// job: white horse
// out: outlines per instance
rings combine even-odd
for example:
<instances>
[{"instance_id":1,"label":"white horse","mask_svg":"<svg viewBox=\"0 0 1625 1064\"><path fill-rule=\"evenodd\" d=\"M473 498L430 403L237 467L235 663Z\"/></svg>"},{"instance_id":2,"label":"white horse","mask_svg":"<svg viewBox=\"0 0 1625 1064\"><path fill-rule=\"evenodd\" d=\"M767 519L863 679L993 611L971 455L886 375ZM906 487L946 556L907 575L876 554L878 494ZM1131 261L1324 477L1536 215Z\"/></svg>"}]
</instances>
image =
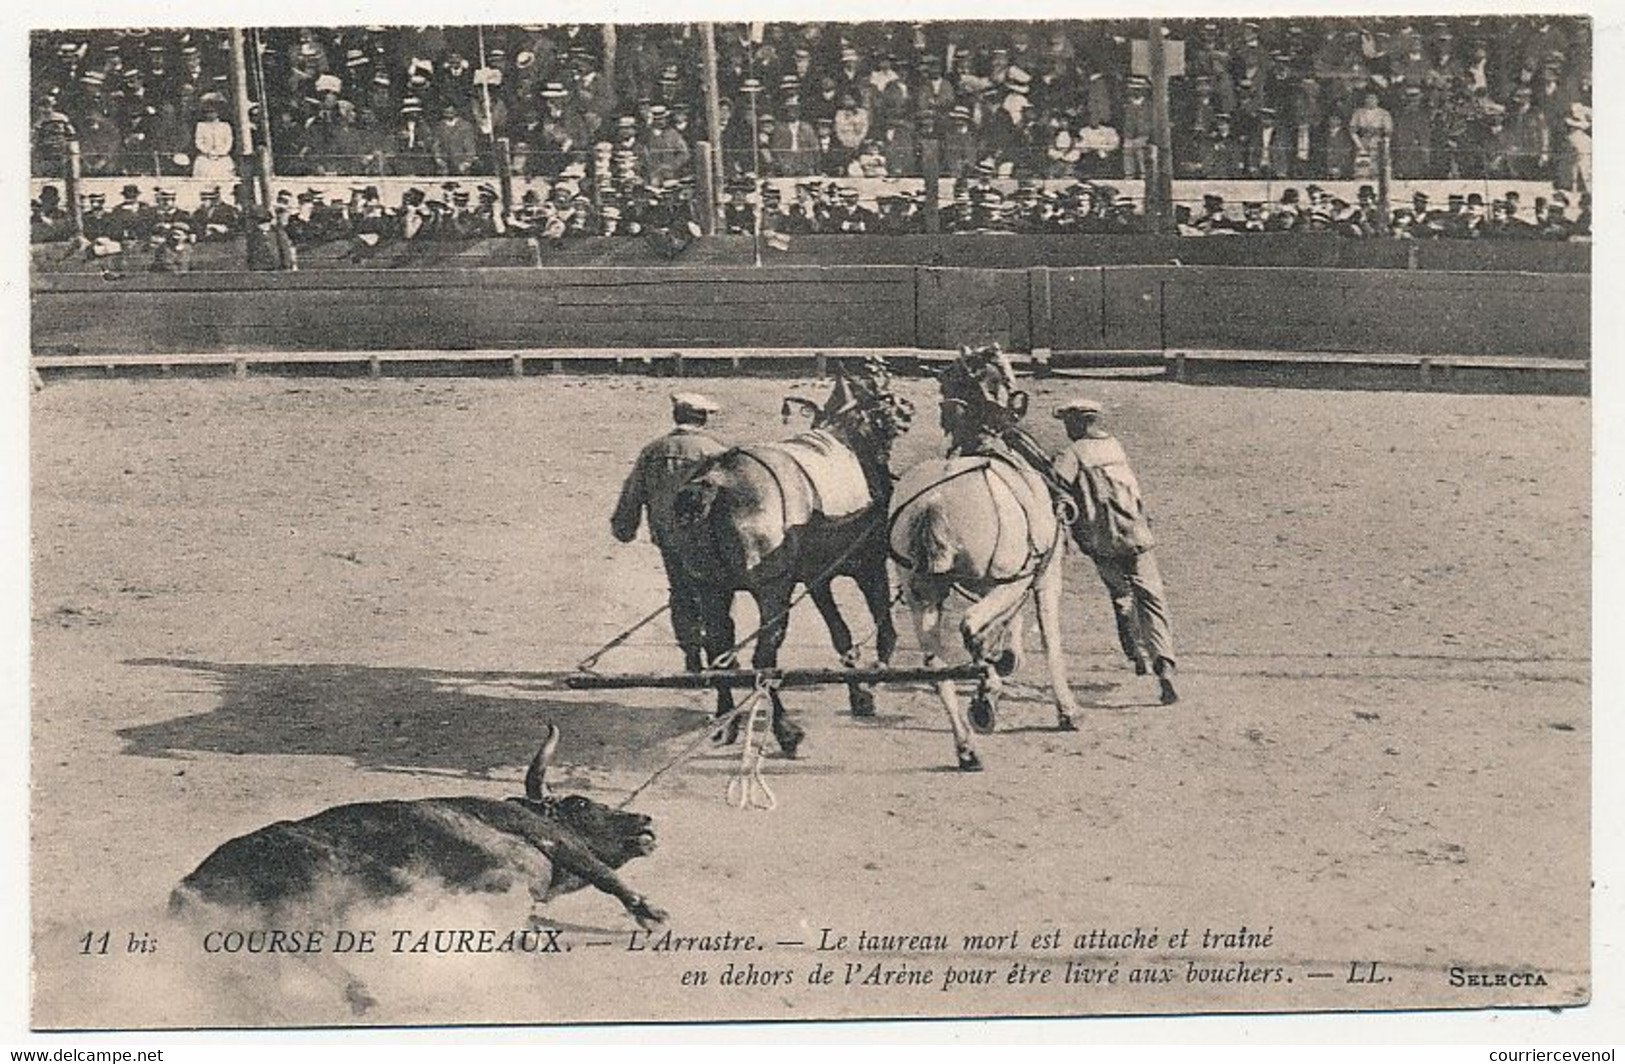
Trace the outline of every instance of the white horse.
<instances>
[{"instance_id":1,"label":"white horse","mask_svg":"<svg viewBox=\"0 0 1625 1064\"><path fill-rule=\"evenodd\" d=\"M978 772L982 765L971 743L971 731L992 732L1002 677L1019 668L1022 651L1019 616L1029 591L1034 597L1061 731L1073 729L1072 715L1078 711L1067 681L1059 628L1063 527L1042 476L1019 458L968 456L924 463L906 472L893 491L889 543L892 558L903 570L904 591L927 665L952 653L949 633L944 631L945 605L955 591L972 600L959 627L959 636L974 661L989 667L973 698L968 722L952 681L938 682L937 688L952 729L959 769Z\"/></svg>"}]
</instances>

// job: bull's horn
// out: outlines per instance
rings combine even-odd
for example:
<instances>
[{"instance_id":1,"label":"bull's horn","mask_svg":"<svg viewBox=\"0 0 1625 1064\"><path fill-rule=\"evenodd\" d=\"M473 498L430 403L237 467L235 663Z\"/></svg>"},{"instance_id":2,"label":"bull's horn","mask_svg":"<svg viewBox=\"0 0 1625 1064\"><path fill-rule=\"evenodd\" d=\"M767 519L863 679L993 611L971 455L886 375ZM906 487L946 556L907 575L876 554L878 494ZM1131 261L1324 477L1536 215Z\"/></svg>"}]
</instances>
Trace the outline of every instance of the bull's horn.
<instances>
[{"instance_id":1,"label":"bull's horn","mask_svg":"<svg viewBox=\"0 0 1625 1064\"><path fill-rule=\"evenodd\" d=\"M557 726L550 722L546 739L528 768L525 780L525 789L527 800L540 801L547 797L549 793L545 780L547 770L556 752L560 737L560 732Z\"/></svg>"}]
</instances>

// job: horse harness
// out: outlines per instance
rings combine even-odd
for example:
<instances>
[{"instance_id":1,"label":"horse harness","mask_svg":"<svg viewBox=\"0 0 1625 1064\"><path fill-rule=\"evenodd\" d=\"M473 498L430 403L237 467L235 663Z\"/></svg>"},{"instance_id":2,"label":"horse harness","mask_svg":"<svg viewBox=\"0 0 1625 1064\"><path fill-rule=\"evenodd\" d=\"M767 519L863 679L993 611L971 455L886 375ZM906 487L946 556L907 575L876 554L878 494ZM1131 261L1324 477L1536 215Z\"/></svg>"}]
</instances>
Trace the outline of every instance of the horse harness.
<instances>
[{"instance_id":1,"label":"horse harness","mask_svg":"<svg viewBox=\"0 0 1625 1064\"><path fill-rule=\"evenodd\" d=\"M992 451L963 456L981 459L976 464L957 471L924 487L901 504L893 508L888 528L888 552L893 561L906 570L913 570L913 560L903 556L890 546L891 534L897 519L906 508L927 494L954 480L979 473L984 477L991 495L994 491L993 461L998 461L1020 473L1024 471L1023 465L1007 456ZM998 585L1012 584L1034 578L1044 570L1055 553L1053 545L1047 549L1032 540L1032 520L1027 519L1028 536L1027 555L1015 575L1003 578L989 578L989 582ZM1002 522L996 522L993 555L996 556L1003 537ZM956 582L954 587L967 598L976 599ZM1046 475L1044 470L1035 470L1049 485L1054 478ZM1006 482L1004 487L1014 495L1014 489ZM1027 518L1025 507L1022 515Z\"/></svg>"}]
</instances>

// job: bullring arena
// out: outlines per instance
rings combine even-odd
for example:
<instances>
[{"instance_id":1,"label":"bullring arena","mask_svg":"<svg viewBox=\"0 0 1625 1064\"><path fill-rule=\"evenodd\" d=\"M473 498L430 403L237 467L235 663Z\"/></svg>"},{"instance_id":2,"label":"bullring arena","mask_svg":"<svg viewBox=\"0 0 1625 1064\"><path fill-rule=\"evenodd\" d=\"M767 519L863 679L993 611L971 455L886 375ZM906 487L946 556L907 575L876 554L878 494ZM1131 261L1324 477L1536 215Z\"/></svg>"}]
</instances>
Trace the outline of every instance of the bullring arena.
<instances>
[{"instance_id":1,"label":"bullring arena","mask_svg":"<svg viewBox=\"0 0 1625 1064\"><path fill-rule=\"evenodd\" d=\"M1336 19L38 31L31 35L31 897L34 1027L76 1029L1138 1015L1582 1006L1591 1000L1591 22L1578 16ZM887 467L899 476L980 430L1041 473L1066 443L1056 408L1094 399L1143 484L1177 647L1178 696L1125 664L1102 578L1071 544L1055 557L1076 730L1059 728L1031 607L1018 618L1029 649L970 759L929 680L999 662L925 661L906 605L892 602L902 645L873 687L878 713L853 715L815 600L794 605L782 657L784 702L806 739L787 757L749 712L740 742L713 742L712 693L681 669L662 556L646 535L618 543L609 519L640 450L709 397L725 444L781 441L834 391L858 502L886 494L872 444L914 407ZM954 407L942 370L997 344L1015 377ZM730 512L703 477L672 512L709 531ZM835 590L869 666L876 635L850 582ZM945 503L926 528L944 558L968 542ZM1077 514L1088 491L1035 480L1035 498ZM695 553L693 576L732 549L720 534ZM739 633L763 620L741 595Z\"/></svg>"},{"instance_id":2,"label":"bullring arena","mask_svg":"<svg viewBox=\"0 0 1625 1064\"><path fill-rule=\"evenodd\" d=\"M627 872L689 934L736 930L777 942L828 927L886 933L1171 925L1274 928L1267 959L1299 977L1242 996L1246 1008L1352 1008L1348 962L1380 959L1402 993L1460 1007L1515 1000L1521 991L1450 988L1446 969L1518 962L1545 972L1553 1001L1587 996L1587 399L1180 387L1158 380L1060 378L1034 385L1035 410L1082 391L1102 399L1147 488L1182 647L1185 701L1168 708L1119 662L1104 590L1080 557L1066 558L1065 644L1083 714L1078 733L1058 734L1042 693L1010 697L979 777L952 772L943 714L926 687L883 688L878 718L857 722L834 693L791 691L790 707L810 733L800 759L766 763L778 810L745 814L722 801L737 755L706 750L653 783L636 805L657 820L661 847ZM621 547L606 532L616 487L639 445L664 425L670 381L640 377L547 377L518 380L294 380L54 382L34 399L35 537L34 881L38 1015L41 1025L355 1022L330 989L260 960L210 958L157 914L172 885L225 838L341 802L450 793L509 795L546 722L563 729L567 787L615 802L689 743L706 705L678 691L586 697L542 689L538 674L570 665L663 599L662 571L651 546ZM380 1004L367 1022L549 1021L624 1018L625 954L609 949L560 959L402 958L376 965ZM835 999L814 988L685 991L674 982L689 957L638 958L650 989L639 1018L986 1014L1008 1008L1010 989L911 989ZM1015 1002L1021 1013L1186 1011L1236 1001L1234 989L1027 987ZM722 402L728 439L776 439L783 393L823 396L817 380L690 380ZM144 966L117 956L88 972L73 939L96 925L153 931L163 950ZM524 908L458 900L395 925L505 927ZM576 893L553 906L563 927L632 928L603 897ZM676 650L656 625L604 663L617 669L671 669ZM828 664L833 656L809 603L792 619L788 664ZM899 446L898 466L941 450L940 436L926 418ZM764 963L806 969L813 957L778 950ZM1301 975L1316 965L1339 971L1323 989ZM910 379L906 393L929 405L935 384Z\"/></svg>"}]
</instances>

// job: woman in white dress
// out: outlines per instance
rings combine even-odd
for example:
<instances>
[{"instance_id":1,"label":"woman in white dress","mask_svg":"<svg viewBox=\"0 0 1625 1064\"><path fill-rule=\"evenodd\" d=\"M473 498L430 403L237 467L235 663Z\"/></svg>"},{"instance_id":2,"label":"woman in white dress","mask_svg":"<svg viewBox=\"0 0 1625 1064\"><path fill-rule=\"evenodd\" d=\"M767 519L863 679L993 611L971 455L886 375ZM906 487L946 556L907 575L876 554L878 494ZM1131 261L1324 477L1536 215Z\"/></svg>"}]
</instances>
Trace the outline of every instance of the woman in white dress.
<instances>
[{"instance_id":1,"label":"woman in white dress","mask_svg":"<svg viewBox=\"0 0 1625 1064\"><path fill-rule=\"evenodd\" d=\"M210 101L202 106L202 115L196 124L194 139L196 154L193 161L192 173L195 178L230 179L236 176L235 165L231 155L234 143L234 137L231 125L219 117L219 106Z\"/></svg>"}]
</instances>

